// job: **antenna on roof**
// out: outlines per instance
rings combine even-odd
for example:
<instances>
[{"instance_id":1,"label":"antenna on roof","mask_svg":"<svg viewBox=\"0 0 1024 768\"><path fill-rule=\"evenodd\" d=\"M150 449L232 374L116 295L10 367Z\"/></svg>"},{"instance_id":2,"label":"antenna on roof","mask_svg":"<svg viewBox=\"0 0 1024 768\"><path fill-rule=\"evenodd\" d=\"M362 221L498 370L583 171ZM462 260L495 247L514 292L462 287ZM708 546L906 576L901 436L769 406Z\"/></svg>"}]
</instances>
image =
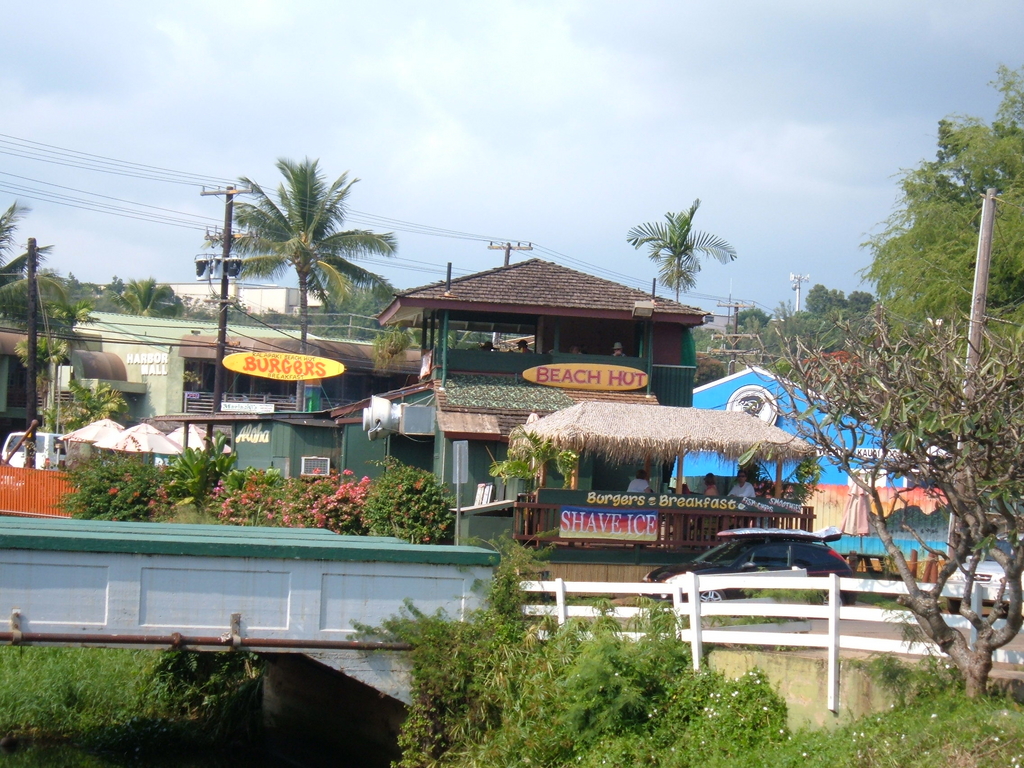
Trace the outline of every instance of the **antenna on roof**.
<instances>
[{"instance_id":1,"label":"antenna on roof","mask_svg":"<svg viewBox=\"0 0 1024 768\"><path fill-rule=\"evenodd\" d=\"M448 294L451 292L452 266L452 262L448 262L447 267L446 288L445 293Z\"/></svg>"},{"instance_id":2,"label":"antenna on roof","mask_svg":"<svg viewBox=\"0 0 1024 768\"><path fill-rule=\"evenodd\" d=\"M656 298L656 290L657 280L655 277L652 281L652 289L651 294L652 300Z\"/></svg>"},{"instance_id":3,"label":"antenna on roof","mask_svg":"<svg viewBox=\"0 0 1024 768\"><path fill-rule=\"evenodd\" d=\"M520 250L531 251L533 250L532 243L528 243L524 245L519 241L514 247L509 241L504 244L495 244L493 241L488 244L488 249L500 250L504 250L504 266L510 266L510 255L512 250Z\"/></svg>"}]
</instances>

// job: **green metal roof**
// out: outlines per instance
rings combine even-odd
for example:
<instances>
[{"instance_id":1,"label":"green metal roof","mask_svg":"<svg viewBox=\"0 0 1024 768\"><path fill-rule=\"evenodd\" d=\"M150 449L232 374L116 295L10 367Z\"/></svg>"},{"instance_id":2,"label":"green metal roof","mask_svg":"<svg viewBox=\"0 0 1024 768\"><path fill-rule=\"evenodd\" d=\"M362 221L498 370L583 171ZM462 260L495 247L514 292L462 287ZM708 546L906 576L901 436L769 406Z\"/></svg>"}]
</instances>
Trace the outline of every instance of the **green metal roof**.
<instances>
[{"instance_id":1,"label":"green metal roof","mask_svg":"<svg viewBox=\"0 0 1024 768\"><path fill-rule=\"evenodd\" d=\"M439 564L443 565L494 566L500 557L495 552L477 547L410 544L392 537L343 536L324 529L269 528L220 525L193 525L162 523L132 523L50 518L0 517L0 549L12 549L196 556Z\"/></svg>"}]
</instances>

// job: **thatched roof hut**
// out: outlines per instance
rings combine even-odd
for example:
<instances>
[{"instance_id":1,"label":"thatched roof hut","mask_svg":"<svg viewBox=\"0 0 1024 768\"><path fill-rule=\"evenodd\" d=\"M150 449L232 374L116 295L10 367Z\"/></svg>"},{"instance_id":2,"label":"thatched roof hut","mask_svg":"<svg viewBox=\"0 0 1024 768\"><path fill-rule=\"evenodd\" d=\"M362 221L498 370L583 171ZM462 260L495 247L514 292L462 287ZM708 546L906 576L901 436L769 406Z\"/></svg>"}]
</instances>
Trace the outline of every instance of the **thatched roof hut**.
<instances>
[{"instance_id":1,"label":"thatched roof hut","mask_svg":"<svg viewBox=\"0 0 1024 768\"><path fill-rule=\"evenodd\" d=\"M668 462L690 453L715 453L736 460L753 448L752 459L777 461L798 461L815 454L813 448L802 439L746 413L726 411L641 404L623 404L603 402L584 402L544 417L525 427L527 431L547 439L558 449L598 454L614 463L623 464L650 460Z\"/></svg>"}]
</instances>

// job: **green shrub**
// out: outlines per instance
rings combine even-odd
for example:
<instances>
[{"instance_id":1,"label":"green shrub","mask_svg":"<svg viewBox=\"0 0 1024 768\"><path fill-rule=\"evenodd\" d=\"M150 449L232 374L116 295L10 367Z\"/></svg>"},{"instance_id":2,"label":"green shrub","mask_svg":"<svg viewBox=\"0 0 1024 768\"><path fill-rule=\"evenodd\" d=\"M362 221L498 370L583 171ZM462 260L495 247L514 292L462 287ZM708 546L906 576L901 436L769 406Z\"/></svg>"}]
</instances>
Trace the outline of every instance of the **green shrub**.
<instances>
[{"instance_id":1,"label":"green shrub","mask_svg":"<svg viewBox=\"0 0 1024 768\"><path fill-rule=\"evenodd\" d=\"M226 437L219 433L214 435L206 449L187 448L179 455L171 457L165 474L169 480L168 491L172 498L182 503L192 503L201 508L213 490L230 471L237 459L237 454L231 452L225 453Z\"/></svg>"},{"instance_id":2,"label":"green shrub","mask_svg":"<svg viewBox=\"0 0 1024 768\"><path fill-rule=\"evenodd\" d=\"M631 765L700 766L718 757L743 754L789 739L786 707L762 673L755 671L735 681L709 671L693 672L689 646L676 638L678 623L667 604L649 600L627 629L641 633L639 640L624 636L622 624L610 617L592 622L571 622L559 627L523 617L520 580L533 578L540 566L520 546L502 545L502 560L490 585L486 606L461 623L440 615L426 616L407 606L403 617L384 623L387 632L413 645L413 702L400 736L404 768L487 765L492 768Z\"/></svg>"},{"instance_id":3,"label":"green shrub","mask_svg":"<svg viewBox=\"0 0 1024 768\"><path fill-rule=\"evenodd\" d=\"M163 469L147 462L139 455L125 453L106 452L95 455L73 465L67 472L67 478L73 490L62 498L61 507L75 518L121 521L145 521L168 508L168 498L163 486L165 479Z\"/></svg>"},{"instance_id":4,"label":"green shrub","mask_svg":"<svg viewBox=\"0 0 1024 768\"><path fill-rule=\"evenodd\" d=\"M220 519L231 524L306 528L311 527L326 528L340 534L364 535L367 531L363 518L363 506L370 484L369 478L356 479L350 469L340 474L283 479L277 470L264 471L247 469L230 473L214 494L220 504Z\"/></svg>"},{"instance_id":5,"label":"green shrub","mask_svg":"<svg viewBox=\"0 0 1024 768\"><path fill-rule=\"evenodd\" d=\"M370 484L363 512L365 521L371 535L396 537L412 543L438 544L451 541L454 533L454 516L451 510L455 502L453 495L430 472L406 465L390 457L384 461L385 471Z\"/></svg>"}]
</instances>

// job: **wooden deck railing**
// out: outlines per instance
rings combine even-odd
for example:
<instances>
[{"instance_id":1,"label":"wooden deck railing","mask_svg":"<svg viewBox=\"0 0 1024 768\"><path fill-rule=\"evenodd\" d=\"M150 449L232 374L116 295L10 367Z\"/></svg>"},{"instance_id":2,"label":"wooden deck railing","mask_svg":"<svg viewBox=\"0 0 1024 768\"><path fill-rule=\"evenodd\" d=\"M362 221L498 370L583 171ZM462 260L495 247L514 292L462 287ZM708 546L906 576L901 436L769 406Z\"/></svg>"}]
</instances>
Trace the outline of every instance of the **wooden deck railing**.
<instances>
[{"instance_id":1,"label":"wooden deck railing","mask_svg":"<svg viewBox=\"0 0 1024 768\"><path fill-rule=\"evenodd\" d=\"M609 547L635 546L658 549L707 549L720 543L716 534L722 530L753 527L767 527L809 531L813 529L814 513L813 507L804 507L800 513L726 512L667 510L658 512L657 539L653 541L611 540L607 538L585 538L559 539L561 505L517 502L514 509L513 538L519 541L542 544L549 543L572 546Z\"/></svg>"},{"instance_id":2,"label":"wooden deck railing","mask_svg":"<svg viewBox=\"0 0 1024 768\"><path fill-rule=\"evenodd\" d=\"M0 465L0 514L27 516L70 517L59 506L60 498L72 489L63 472L55 470L41 470Z\"/></svg>"}]
</instances>

